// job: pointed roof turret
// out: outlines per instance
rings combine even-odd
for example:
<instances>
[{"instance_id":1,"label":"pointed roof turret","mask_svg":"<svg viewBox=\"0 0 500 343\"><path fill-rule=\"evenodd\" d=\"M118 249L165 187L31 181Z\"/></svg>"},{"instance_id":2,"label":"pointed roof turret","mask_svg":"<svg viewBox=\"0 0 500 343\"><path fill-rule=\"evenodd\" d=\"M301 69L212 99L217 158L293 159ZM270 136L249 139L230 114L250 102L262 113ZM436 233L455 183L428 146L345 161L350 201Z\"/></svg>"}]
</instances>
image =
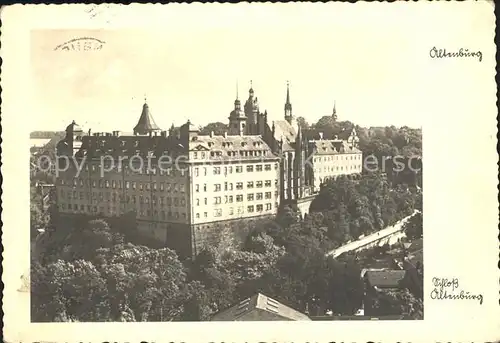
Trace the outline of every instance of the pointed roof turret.
<instances>
[{"instance_id":1,"label":"pointed roof turret","mask_svg":"<svg viewBox=\"0 0 500 343\"><path fill-rule=\"evenodd\" d=\"M285 120L291 124L292 122L293 117L292 112L292 105L290 101L289 82L288 80L287 82L287 86L286 101L284 106L285 116Z\"/></svg>"},{"instance_id":2,"label":"pointed roof turret","mask_svg":"<svg viewBox=\"0 0 500 343\"><path fill-rule=\"evenodd\" d=\"M334 104L332 113L332 117L334 120L338 120L337 119L336 104L334 100Z\"/></svg>"},{"instance_id":3,"label":"pointed roof turret","mask_svg":"<svg viewBox=\"0 0 500 343\"><path fill-rule=\"evenodd\" d=\"M141 115L137 124L134 128L134 134L145 135L145 134L149 134L156 131L161 131L161 130L155 122L150 112L149 107L145 98L145 103L144 103Z\"/></svg>"}]
</instances>

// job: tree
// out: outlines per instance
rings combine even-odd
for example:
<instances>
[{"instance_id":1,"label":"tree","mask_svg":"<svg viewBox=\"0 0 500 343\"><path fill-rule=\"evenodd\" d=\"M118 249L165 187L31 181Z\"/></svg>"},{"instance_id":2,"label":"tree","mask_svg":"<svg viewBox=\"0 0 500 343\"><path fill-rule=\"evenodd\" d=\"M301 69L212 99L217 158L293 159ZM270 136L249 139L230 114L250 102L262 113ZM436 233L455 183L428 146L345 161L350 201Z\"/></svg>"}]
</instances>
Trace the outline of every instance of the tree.
<instances>
[{"instance_id":1,"label":"tree","mask_svg":"<svg viewBox=\"0 0 500 343\"><path fill-rule=\"evenodd\" d=\"M220 122L216 122L214 123L210 123L203 127L200 131L200 135L208 135L212 132L216 135L223 135L228 130L228 126L224 123Z\"/></svg>"},{"instance_id":2,"label":"tree","mask_svg":"<svg viewBox=\"0 0 500 343\"><path fill-rule=\"evenodd\" d=\"M304 130L304 129L308 129L309 128L309 124L308 123L304 117L299 116L298 118L297 116L297 122L300 128Z\"/></svg>"},{"instance_id":3,"label":"tree","mask_svg":"<svg viewBox=\"0 0 500 343\"><path fill-rule=\"evenodd\" d=\"M418 212L410 218L409 219L404 225L403 227L403 231L405 232L407 237L412 240L422 238L423 234L423 217L421 212Z\"/></svg>"},{"instance_id":4,"label":"tree","mask_svg":"<svg viewBox=\"0 0 500 343\"><path fill-rule=\"evenodd\" d=\"M423 304L422 300L417 298L405 288L404 290L390 291L379 291L377 292L373 302L373 309L380 315L401 315L409 319L423 319Z\"/></svg>"}]
</instances>

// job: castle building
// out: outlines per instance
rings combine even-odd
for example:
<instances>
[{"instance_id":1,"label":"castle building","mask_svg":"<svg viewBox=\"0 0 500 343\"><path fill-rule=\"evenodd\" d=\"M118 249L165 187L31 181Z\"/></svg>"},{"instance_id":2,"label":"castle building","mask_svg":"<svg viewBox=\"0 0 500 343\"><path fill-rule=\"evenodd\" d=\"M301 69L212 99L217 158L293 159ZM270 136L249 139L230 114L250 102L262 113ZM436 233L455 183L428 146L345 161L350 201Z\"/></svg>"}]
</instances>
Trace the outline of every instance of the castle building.
<instances>
[{"instance_id":1,"label":"castle building","mask_svg":"<svg viewBox=\"0 0 500 343\"><path fill-rule=\"evenodd\" d=\"M243 108L237 94L233 109L230 113L228 132L222 135L201 135L199 129L188 120L177 132L171 128L168 134L157 125L145 101L140 117L131 134L114 131L110 133L86 133L73 121L66 129L66 136L57 145L59 172L56 184L58 212L64 217L71 218L77 216L117 217L132 215L135 219L138 233L173 248L182 256L196 255L204 246L213 244L241 223L275 215L281 205L296 204L303 213L307 213L310 204L321 184L330 177L361 172L361 153L357 148L357 136L353 130L348 140L309 139L304 135L293 114L288 83L284 111L284 120L274 120L269 126L267 112L260 112L258 100L252 86Z\"/></svg>"},{"instance_id":2,"label":"castle building","mask_svg":"<svg viewBox=\"0 0 500 343\"><path fill-rule=\"evenodd\" d=\"M199 129L189 122L181 126L179 135L168 135L155 124L147 104L144 104L142 113L133 135L121 134L117 131L83 136L80 128L74 122L66 128L66 137L58 143L57 151L60 161L60 171L56 186L58 209L62 215L84 215L114 217L134 213L137 223L137 230L142 234L174 248L182 255L196 255L204 245L210 244L237 222L275 214L279 203L279 159L259 135L199 135ZM75 157L76 164L68 157ZM81 165L80 172L77 165Z\"/></svg>"}]
</instances>

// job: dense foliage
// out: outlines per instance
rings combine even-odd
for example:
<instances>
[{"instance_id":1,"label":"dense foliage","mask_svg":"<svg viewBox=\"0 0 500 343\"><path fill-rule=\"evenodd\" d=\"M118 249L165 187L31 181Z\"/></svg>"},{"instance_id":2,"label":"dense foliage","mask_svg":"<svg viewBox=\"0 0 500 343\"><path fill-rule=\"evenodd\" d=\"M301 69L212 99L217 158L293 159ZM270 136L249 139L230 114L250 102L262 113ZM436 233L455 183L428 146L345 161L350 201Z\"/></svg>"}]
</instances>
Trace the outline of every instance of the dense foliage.
<instances>
[{"instance_id":1,"label":"dense foliage","mask_svg":"<svg viewBox=\"0 0 500 343\"><path fill-rule=\"evenodd\" d=\"M90 222L86 227L73 229L65 235L52 236L45 244L43 263L32 262L31 280L32 302L32 321L157 321L180 320L185 313L185 304L199 297L202 286L196 282L187 282L187 271L174 252L168 249L154 249L123 242L123 237L112 231L105 222L98 220Z\"/></svg>"},{"instance_id":2,"label":"dense foliage","mask_svg":"<svg viewBox=\"0 0 500 343\"><path fill-rule=\"evenodd\" d=\"M402 290L379 292L376 295L373 306L374 310L385 315L401 315L408 319L423 319L423 304L422 300L417 298L407 289Z\"/></svg>"},{"instance_id":3,"label":"dense foliage","mask_svg":"<svg viewBox=\"0 0 500 343\"><path fill-rule=\"evenodd\" d=\"M313 201L310 208L312 220L327 228L327 235L336 247L350 240L357 239L361 235L367 235L388 226L394 225L398 221L411 214L420 207L422 194L418 188L401 185L391 188L387 178L380 173L367 174L360 180L353 180L344 176L328 181L321 189L319 194Z\"/></svg>"}]
</instances>

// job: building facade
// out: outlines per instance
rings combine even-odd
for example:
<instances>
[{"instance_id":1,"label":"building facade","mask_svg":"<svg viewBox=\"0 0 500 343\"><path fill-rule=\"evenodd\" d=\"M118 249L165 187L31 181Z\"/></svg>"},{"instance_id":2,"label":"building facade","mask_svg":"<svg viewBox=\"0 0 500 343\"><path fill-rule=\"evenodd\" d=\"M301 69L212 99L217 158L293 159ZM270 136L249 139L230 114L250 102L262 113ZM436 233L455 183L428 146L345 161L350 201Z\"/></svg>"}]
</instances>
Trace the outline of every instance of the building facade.
<instances>
[{"instance_id":1,"label":"building facade","mask_svg":"<svg viewBox=\"0 0 500 343\"><path fill-rule=\"evenodd\" d=\"M56 187L58 211L64 216L84 215L108 217L134 216L139 234L174 248L182 255L196 255L203 247L214 243L240 223L275 215L280 205L296 204L305 212L322 182L337 175L361 172L361 152L357 149L355 131L347 141L339 140L310 139L305 136L293 115L289 87L287 86L284 120L276 120L269 124L266 112L259 111L259 103L252 87L243 107L237 96L230 114L228 132L222 135L200 135L199 129L189 121L180 127L180 131L162 131L152 117L148 104L144 103L138 123L130 134L115 131L111 133L85 132L73 121L66 129L66 136L57 145L59 169Z\"/></svg>"}]
</instances>

